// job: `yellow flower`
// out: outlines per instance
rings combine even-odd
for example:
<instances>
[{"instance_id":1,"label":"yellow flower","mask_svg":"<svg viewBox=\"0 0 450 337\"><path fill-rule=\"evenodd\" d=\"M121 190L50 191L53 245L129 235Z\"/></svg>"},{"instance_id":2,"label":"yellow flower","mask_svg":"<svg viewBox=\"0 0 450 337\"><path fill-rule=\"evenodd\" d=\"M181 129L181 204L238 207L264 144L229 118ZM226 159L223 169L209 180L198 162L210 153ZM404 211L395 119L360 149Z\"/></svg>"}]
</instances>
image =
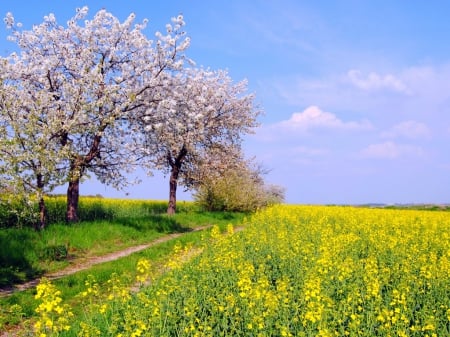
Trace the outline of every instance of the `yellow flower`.
<instances>
[{"instance_id":1,"label":"yellow flower","mask_svg":"<svg viewBox=\"0 0 450 337\"><path fill-rule=\"evenodd\" d=\"M36 298L41 300L41 302L35 310L40 315L37 321L34 325L34 329L37 334L47 333L47 331L52 331L56 333L66 330L68 330L67 318L73 316L67 305L61 305L62 300L60 296L62 293L53 286L47 278L43 278L37 288L37 293Z\"/></svg>"},{"instance_id":2,"label":"yellow flower","mask_svg":"<svg viewBox=\"0 0 450 337\"><path fill-rule=\"evenodd\" d=\"M136 268L137 270L137 274L136 278L137 282L143 283L147 281L149 279L150 275L150 269L151 265L149 260L147 259L142 258L138 260Z\"/></svg>"}]
</instances>

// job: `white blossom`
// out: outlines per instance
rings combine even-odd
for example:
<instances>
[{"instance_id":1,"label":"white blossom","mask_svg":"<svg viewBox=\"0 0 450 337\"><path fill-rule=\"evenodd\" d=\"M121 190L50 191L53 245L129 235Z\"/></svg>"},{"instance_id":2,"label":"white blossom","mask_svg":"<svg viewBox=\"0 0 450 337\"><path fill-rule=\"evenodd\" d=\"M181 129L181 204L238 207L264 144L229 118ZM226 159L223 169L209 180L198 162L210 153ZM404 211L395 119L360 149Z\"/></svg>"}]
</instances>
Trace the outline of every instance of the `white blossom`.
<instances>
[{"instance_id":1,"label":"white blossom","mask_svg":"<svg viewBox=\"0 0 450 337\"><path fill-rule=\"evenodd\" d=\"M156 103L151 116L147 116L143 121L146 126L149 151L154 166L163 170L165 174L170 174L176 185L179 179L180 184L188 188L193 187L198 181L200 172L211 163L210 157L221 157L223 168L233 162L239 152L241 135L250 132L257 124L256 119L261 112L253 103L254 96L246 93L246 81L234 83L225 71L215 71L191 68L175 74L170 78L172 85L162 88L164 100ZM172 190L169 197L176 199ZM216 169L210 165L211 170Z\"/></svg>"},{"instance_id":2,"label":"white blossom","mask_svg":"<svg viewBox=\"0 0 450 337\"><path fill-rule=\"evenodd\" d=\"M157 44L147 38L143 31L147 24L147 20L133 26L135 15L131 13L122 24L114 15L102 9L89 20L87 7L77 8L75 16L68 21L66 27L59 26L53 13L45 16L43 22L34 26L29 30L20 30L10 12L5 16L5 25L11 30L10 39L16 42L21 52L1 59L2 108L0 122L3 127L0 150L7 151L9 143L16 144L11 149L21 153L15 158L11 155L2 157L1 168L7 170L0 176L6 180L14 173L17 181L32 181L41 171L48 175L46 191L50 191L55 185L85 177L90 173L95 175L100 181L119 188L128 184L125 173L134 168L142 154L138 152L145 140L141 132L135 132L134 121L146 111L151 111L150 104L159 93L159 88L172 84L167 79L173 71L182 69L184 62L184 50L188 47L182 29L184 23L177 21L178 27L165 35L157 34ZM17 174L7 166L21 166ZM38 169L30 168L30 163L37 163ZM27 146L19 148L22 141ZM58 176L51 176L52 172L57 172Z\"/></svg>"}]
</instances>

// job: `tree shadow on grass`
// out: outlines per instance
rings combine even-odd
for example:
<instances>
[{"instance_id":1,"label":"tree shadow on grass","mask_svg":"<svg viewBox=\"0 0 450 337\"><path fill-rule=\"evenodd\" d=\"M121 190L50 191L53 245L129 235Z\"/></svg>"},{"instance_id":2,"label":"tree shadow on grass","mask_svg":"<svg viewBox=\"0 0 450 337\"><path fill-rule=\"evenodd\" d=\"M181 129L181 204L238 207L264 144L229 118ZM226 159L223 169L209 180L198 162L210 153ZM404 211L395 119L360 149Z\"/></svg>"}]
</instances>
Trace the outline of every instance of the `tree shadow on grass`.
<instances>
[{"instance_id":1,"label":"tree shadow on grass","mask_svg":"<svg viewBox=\"0 0 450 337\"><path fill-rule=\"evenodd\" d=\"M0 288L3 288L35 278L42 275L42 270L39 270L32 266L31 256L33 255L32 248L33 235L29 231L15 230L2 230L0 233Z\"/></svg>"},{"instance_id":2,"label":"tree shadow on grass","mask_svg":"<svg viewBox=\"0 0 450 337\"><path fill-rule=\"evenodd\" d=\"M183 225L177 221L172 217L165 215L146 215L146 216L130 218L129 217L119 218L114 221L119 224L130 227L142 232L149 231L156 231L162 233L182 233L192 231L192 228L187 227L183 227Z\"/></svg>"}]
</instances>

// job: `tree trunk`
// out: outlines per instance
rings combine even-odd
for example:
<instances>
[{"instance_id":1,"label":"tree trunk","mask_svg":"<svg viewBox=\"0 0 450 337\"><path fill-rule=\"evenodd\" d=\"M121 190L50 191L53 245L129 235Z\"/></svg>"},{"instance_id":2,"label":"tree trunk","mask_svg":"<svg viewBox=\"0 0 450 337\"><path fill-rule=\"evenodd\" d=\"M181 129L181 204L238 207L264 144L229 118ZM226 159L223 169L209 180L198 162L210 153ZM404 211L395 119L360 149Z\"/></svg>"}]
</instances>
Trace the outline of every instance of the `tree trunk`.
<instances>
[{"instance_id":1,"label":"tree trunk","mask_svg":"<svg viewBox=\"0 0 450 337\"><path fill-rule=\"evenodd\" d=\"M39 231L45 228L47 223L47 211L44 199L45 198L41 197L40 196L38 204L39 208L39 222L35 224L35 230Z\"/></svg>"},{"instance_id":2,"label":"tree trunk","mask_svg":"<svg viewBox=\"0 0 450 337\"><path fill-rule=\"evenodd\" d=\"M70 223L74 223L79 221L78 214L79 189L80 182L80 178L77 176L72 178L69 182L69 184L67 192L67 204L66 221Z\"/></svg>"},{"instance_id":3,"label":"tree trunk","mask_svg":"<svg viewBox=\"0 0 450 337\"><path fill-rule=\"evenodd\" d=\"M171 173L169 183L169 202L167 212L167 214L171 215L175 214L176 210L176 196L177 184L179 175L184 159L188 153L186 147L183 145L176 158L173 158L170 152L167 153L167 158L168 162L171 167Z\"/></svg>"},{"instance_id":4,"label":"tree trunk","mask_svg":"<svg viewBox=\"0 0 450 337\"><path fill-rule=\"evenodd\" d=\"M67 193L67 202L66 221L70 223L74 223L79 221L78 214L79 190L80 180L83 175L86 168L99 154L100 143L101 139L101 135L98 134L93 137L93 140L89 152L85 155L80 155L75 159L71 162L70 171L70 179L68 188ZM99 131L104 131L107 125L106 123Z\"/></svg>"},{"instance_id":5,"label":"tree trunk","mask_svg":"<svg viewBox=\"0 0 450 337\"><path fill-rule=\"evenodd\" d=\"M44 183L42 174L38 173L36 179L36 184L38 193L37 194L38 199L39 217L39 222L35 223L34 227L36 231L39 231L45 228L47 223L47 212L44 197L43 195Z\"/></svg>"},{"instance_id":6,"label":"tree trunk","mask_svg":"<svg viewBox=\"0 0 450 337\"><path fill-rule=\"evenodd\" d=\"M167 212L168 215L172 215L176 213L176 197L177 183L179 172L179 167L175 165L172 168L170 177L169 182L169 202Z\"/></svg>"}]
</instances>

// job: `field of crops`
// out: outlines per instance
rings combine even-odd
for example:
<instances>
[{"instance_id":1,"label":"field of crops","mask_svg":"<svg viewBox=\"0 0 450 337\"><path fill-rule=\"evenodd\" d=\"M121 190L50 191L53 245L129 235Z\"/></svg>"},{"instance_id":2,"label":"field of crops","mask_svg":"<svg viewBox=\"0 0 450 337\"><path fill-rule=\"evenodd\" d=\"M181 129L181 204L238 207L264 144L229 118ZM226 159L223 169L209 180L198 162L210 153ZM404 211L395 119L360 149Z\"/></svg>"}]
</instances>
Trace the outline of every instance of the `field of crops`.
<instances>
[{"instance_id":1,"label":"field of crops","mask_svg":"<svg viewBox=\"0 0 450 337\"><path fill-rule=\"evenodd\" d=\"M124 218L153 215L166 213L167 208L167 201L147 200L117 199L88 196L81 196L79 202L78 214L81 221L114 220L120 218ZM28 213L24 219L16 214L25 206L18 204L13 206L19 210L13 211L8 203L0 203L0 229L4 228L21 227L32 227L33 223ZM66 196L61 195L59 196L50 196L45 199L49 224L58 223L64 223L66 215ZM179 211L184 212L191 211L198 208L191 202L180 201L177 206Z\"/></svg>"},{"instance_id":2,"label":"field of crops","mask_svg":"<svg viewBox=\"0 0 450 337\"><path fill-rule=\"evenodd\" d=\"M70 308L65 307L50 284L43 283L37 291L42 302L39 308L41 317L36 326L38 333L86 336L352 336L450 336L450 214L446 212L314 206L275 206L259 212L246 220L246 229L232 235L220 235L214 230L203 252L186 263L180 263L182 256L190 253L182 247L177 248L168 272L138 292L129 292L112 276L106 296L101 296L94 279L86 280L86 291L79 297L85 301L86 315L82 318L70 318ZM142 283L147 277L148 261L143 260L137 265L138 281Z\"/></svg>"}]
</instances>

